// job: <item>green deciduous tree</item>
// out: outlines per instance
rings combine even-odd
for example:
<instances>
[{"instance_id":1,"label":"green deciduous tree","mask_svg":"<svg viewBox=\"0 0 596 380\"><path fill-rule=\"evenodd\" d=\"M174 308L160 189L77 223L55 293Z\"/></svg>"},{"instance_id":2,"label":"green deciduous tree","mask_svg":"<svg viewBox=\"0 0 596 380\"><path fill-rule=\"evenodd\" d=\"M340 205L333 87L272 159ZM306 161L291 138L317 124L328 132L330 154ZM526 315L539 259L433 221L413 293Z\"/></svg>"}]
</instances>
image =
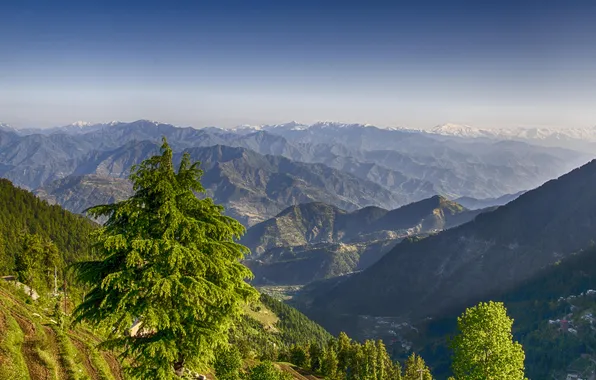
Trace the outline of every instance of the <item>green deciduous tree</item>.
<instances>
[{"instance_id":1,"label":"green deciduous tree","mask_svg":"<svg viewBox=\"0 0 596 380\"><path fill-rule=\"evenodd\" d=\"M119 350L129 365L127 371L134 378L168 379L181 376L187 366L198 369L213 360L214 349L226 342L231 320L240 313L240 304L255 296L257 292L244 281L252 275L240 261L249 250L235 241L245 232L243 226L235 220L222 214L223 208L208 198L199 199L195 194L205 192L199 180L202 173L198 163L192 163L188 154L183 155L178 171L174 170L172 150L164 139L160 154L146 160L132 168L130 177L135 193L130 199L110 205L97 206L87 211L94 217L109 217L103 227L94 233L93 251L98 259L77 264L78 279L91 287L85 299L75 310L75 320L107 326L112 333L102 346ZM132 337L130 330L134 322L141 323L138 333Z\"/></svg>"},{"instance_id":2,"label":"green deciduous tree","mask_svg":"<svg viewBox=\"0 0 596 380\"><path fill-rule=\"evenodd\" d=\"M454 352L454 357L452 365L453 372L457 380L474 380L478 379L489 380L503 379L512 380L524 380L524 352L522 346L513 340L511 331L513 320L507 316L506 307L501 303L491 301L487 303L481 303L474 307L468 309L458 319L459 334L452 342L452 348Z\"/></svg>"},{"instance_id":3,"label":"green deciduous tree","mask_svg":"<svg viewBox=\"0 0 596 380\"><path fill-rule=\"evenodd\" d=\"M413 353L405 362L404 374L402 377L403 380L432 380L432 376L430 371L421 357Z\"/></svg>"}]
</instances>

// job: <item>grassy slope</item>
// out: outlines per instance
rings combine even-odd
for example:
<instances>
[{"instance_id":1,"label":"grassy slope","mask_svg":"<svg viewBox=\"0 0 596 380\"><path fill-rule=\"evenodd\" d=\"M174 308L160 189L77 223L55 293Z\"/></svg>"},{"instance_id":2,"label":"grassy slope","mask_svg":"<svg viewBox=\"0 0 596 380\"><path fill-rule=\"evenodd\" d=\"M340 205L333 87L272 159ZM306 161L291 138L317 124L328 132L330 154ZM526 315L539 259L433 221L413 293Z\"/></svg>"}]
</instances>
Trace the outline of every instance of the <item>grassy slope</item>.
<instances>
[{"instance_id":1,"label":"grassy slope","mask_svg":"<svg viewBox=\"0 0 596 380\"><path fill-rule=\"evenodd\" d=\"M91 332L83 328L65 331L55 324L47 312L24 301L26 297L22 297L8 284L0 282L0 379L22 380L37 379L68 379L119 380L123 379L119 363L111 353L97 351L95 346L101 340ZM278 301L265 296L259 303L245 307L246 315L262 327L262 331L280 344L301 343L312 340L318 340L331 338L324 330L301 314ZM300 380L316 378L306 371L284 363L276 363L279 368Z\"/></svg>"},{"instance_id":2,"label":"grassy slope","mask_svg":"<svg viewBox=\"0 0 596 380\"><path fill-rule=\"evenodd\" d=\"M81 328L75 330L63 331L41 310L24 302L18 295L14 294L8 285L2 284L0 288L0 379L81 379L120 380L122 377L118 363L112 354L97 351L94 346L99 340L89 332Z\"/></svg>"}]
</instances>

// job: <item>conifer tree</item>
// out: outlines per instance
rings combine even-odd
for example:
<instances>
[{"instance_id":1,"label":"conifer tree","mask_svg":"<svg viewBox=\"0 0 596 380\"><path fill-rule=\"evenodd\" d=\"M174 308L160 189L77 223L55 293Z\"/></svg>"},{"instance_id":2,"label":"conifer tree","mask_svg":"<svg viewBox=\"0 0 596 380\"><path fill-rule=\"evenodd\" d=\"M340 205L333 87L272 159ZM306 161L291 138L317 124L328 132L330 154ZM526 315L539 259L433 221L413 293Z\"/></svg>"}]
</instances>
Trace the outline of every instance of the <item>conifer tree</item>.
<instances>
[{"instance_id":1,"label":"conifer tree","mask_svg":"<svg viewBox=\"0 0 596 380\"><path fill-rule=\"evenodd\" d=\"M256 296L256 292L245 281L252 273L239 262L249 250L235 241L244 233L244 228L239 222L222 214L223 208L208 198L199 199L194 193L205 193L199 180L202 173L197 162L192 164L188 153L183 156L177 172L174 168L172 151L164 137L161 153L132 168L130 177L135 193L130 199L110 205L94 207L87 211L94 217L109 217L103 227L94 233L93 250L98 260L83 262L77 265L78 279L91 287L83 303L75 309L75 321L87 321L93 324L106 326L113 333L102 345L107 348L120 350L121 356L130 364L126 371L134 378L151 379L169 379L183 375L186 367L198 368L213 360L214 349L227 341L227 333L231 322L240 312L240 304ZM131 334L131 326L136 323L140 327L136 335Z\"/></svg>"},{"instance_id":2,"label":"conifer tree","mask_svg":"<svg viewBox=\"0 0 596 380\"><path fill-rule=\"evenodd\" d=\"M352 341L345 332L340 332L337 341L338 367L342 372L347 372L352 351Z\"/></svg>"},{"instance_id":3,"label":"conifer tree","mask_svg":"<svg viewBox=\"0 0 596 380\"><path fill-rule=\"evenodd\" d=\"M414 353L412 353L410 357L406 361L404 370L404 374L402 377L403 380L432 380L432 376L430 371L422 358Z\"/></svg>"},{"instance_id":4,"label":"conifer tree","mask_svg":"<svg viewBox=\"0 0 596 380\"><path fill-rule=\"evenodd\" d=\"M368 379L377 379L379 374L378 373L379 368L378 367L378 354L377 347L373 340L366 340L363 348L365 360L366 374Z\"/></svg>"},{"instance_id":5,"label":"conifer tree","mask_svg":"<svg viewBox=\"0 0 596 380\"><path fill-rule=\"evenodd\" d=\"M368 374L368 369L366 365L366 357L362 345L356 342L352 342L350 352L347 374L347 379L366 379Z\"/></svg>"},{"instance_id":6,"label":"conifer tree","mask_svg":"<svg viewBox=\"0 0 596 380\"><path fill-rule=\"evenodd\" d=\"M321 374L328 380L334 380L338 379L338 362L337 353L334 348L334 347L330 345L326 348L323 356L323 360L321 366Z\"/></svg>"},{"instance_id":7,"label":"conifer tree","mask_svg":"<svg viewBox=\"0 0 596 380\"><path fill-rule=\"evenodd\" d=\"M41 264L44 258L44 248L42 239L39 235L25 233L22 238L22 246L20 254L16 255L15 267L19 280L27 285L32 289L38 285L39 273Z\"/></svg>"},{"instance_id":8,"label":"conifer tree","mask_svg":"<svg viewBox=\"0 0 596 380\"><path fill-rule=\"evenodd\" d=\"M397 363L393 363L386 349L386 347L382 340L378 340L376 343L376 358L377 362L376 366L377 370L377 380L383 380L388 379L395 380L401 378L401 371L398 366L397 371L396 370L396 364L399 366Z\"/></svg>"},{"instance_id":9,"label":"conifer tree","mask_svg":"<svg viewBox=\"0 0 596 380\"><path fill-rule=\"evenodd\" d=\"M323 351L319 345L319 344L315 342L311 342L309 346L310 368L312 372L316 373L320 372L321 368L321 366Z\"/></svg>"},{"instance_id":10,"label":"conifer tree","mask_svg":"<svg viewBox=\"0 0 596 380\"><path fill-rule=\"evenodd\" d=\"M4 236L4 233L2 225L0 225L0 271L5 272L10 268L10 261L7 253L6 246L6 240Z\"/></svg>"},{"instance_id":11,"label":"conifer tree","mask_svg":"<svg viewBox=\"0 0 596 380\"><path fill-rule=\"evenodd\" d=\"M513 341L512 330L513 320L507 316L507 312L503 303L491 301L487 303L483 302L474 307L468 309L458 319L459 335L451 342L454 353L452 368L456 379L513 380L524 380L524 362L525 356L522 346L518 343Z\"/></svg>"},{"instance_id":12,"label":"conifer tree","mask_svg":"<svg viewBox=\"0 0 596 380\"><path fill-rule=\"evenodd\" d=\"M300 345L293 345L290 349L290 361L295 365L302 368L308 368L310 365L310 360L307 348Z\"/></svg>"}]
</instances>

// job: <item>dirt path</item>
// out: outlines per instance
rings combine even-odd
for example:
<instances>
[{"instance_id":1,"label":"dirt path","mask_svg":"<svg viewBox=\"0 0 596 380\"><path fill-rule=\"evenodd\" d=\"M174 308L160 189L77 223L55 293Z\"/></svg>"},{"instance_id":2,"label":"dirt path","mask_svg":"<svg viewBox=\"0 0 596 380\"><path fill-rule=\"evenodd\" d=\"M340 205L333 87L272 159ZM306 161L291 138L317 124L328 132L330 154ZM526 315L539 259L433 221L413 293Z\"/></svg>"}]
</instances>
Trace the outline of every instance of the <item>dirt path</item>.
<instances>
[{"instance_id":1,"label":"dirt path","mask_svg":"<svg viewBox=\"0 0 596 380\"><path fill-rule=\"evenodd\" d=\"M117 360L113 355L109 353L103 352L102 355L104 359L110 368L112 374L116 380L123 380L123 377L120 363Z\"/></svg>"},{"instance_id":2,"label":"dirt path","mask_svg":"<svg viewBox=\"0 0 596 380\"><path fill-rule=\"evenodd\" d=\"M92 363L90 359L90 354L86 346L83 342L76 338L71 337L71 341L78 351L83 359L83 364L85 368L88 375L94 380L100 380L98 373L98 371L94 368Z\"/></svg>"},{"instance_id":3,"label":"dirt path","mask_svg":"<svg viewBox=\"0 0 596 380\"><path fill-rule=\"evenodd\" d=\"M23 345L22 346L22 350L23 356L29 371L29 375L31 379L48 380L52 378L51 374L38 354L36 348L38 344L38 340L36 333L35 325L16 313L12 312L13 316L19 325L25 336Z\"/></svg>"},{"instance_id":4,"label":"dirt path","mask_svg":"<svg viewBox=\"0 0 596 380\"><path fill-rule=\"evenodd\" d=\"M57 339L56 333L48 326L44 326L45 333L48 338L48 343L50 347L50 352L56 364L58 372L58 379L67 379L67 373L61 358L59 346Z\"/></svg>"}]
</instances>

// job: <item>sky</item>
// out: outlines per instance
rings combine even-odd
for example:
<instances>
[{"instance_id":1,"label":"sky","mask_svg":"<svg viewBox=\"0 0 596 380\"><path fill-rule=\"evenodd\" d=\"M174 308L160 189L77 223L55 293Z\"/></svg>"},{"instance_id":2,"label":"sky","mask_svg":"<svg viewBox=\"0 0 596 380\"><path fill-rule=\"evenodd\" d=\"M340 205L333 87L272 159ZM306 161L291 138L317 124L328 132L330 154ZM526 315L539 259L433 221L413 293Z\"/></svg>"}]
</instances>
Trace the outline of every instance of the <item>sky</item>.
<instances>
[{"instance_id":1,"label":"sky","mask_svg":"<svg viewBox=\"0 0 596 380\"><path fill-rule=\"evenodd\" d=\"M395 127L428 128L448 122L486 128L528 126L591 127L596 125L596 2L580 0L452 1L445 0L393 1L290 1L228 1L224 0L116 1L9 0L0 2L0 121L18 127L47 127L65 125L78 120L97 122L149 119L181 125L230 127L242 124L271 124L296 120L301 122L332 121L363 123Z\"/></svg>"}]
</instances>

